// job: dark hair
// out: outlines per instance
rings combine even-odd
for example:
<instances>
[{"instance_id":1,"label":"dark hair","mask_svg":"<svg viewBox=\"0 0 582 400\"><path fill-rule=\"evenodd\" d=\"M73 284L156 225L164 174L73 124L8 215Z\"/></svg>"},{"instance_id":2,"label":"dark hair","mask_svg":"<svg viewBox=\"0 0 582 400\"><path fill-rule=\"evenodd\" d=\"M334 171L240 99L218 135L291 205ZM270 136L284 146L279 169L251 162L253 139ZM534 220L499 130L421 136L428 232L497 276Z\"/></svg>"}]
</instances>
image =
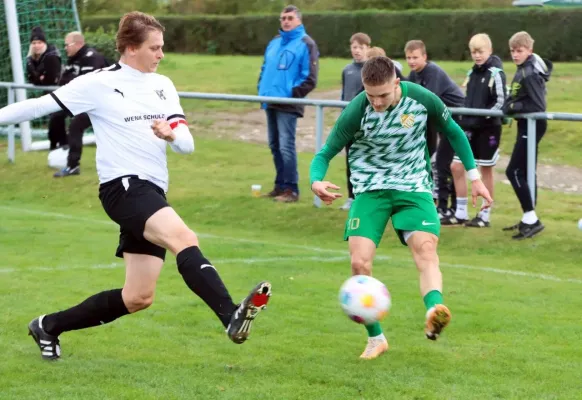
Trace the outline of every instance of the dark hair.
<instances>
[{"instance_id":1,"label":"dark hair","mask_svg":"<svg viewBox=\"0 0 582 400\"><path fill-rule=\"evenodd\" d=\"M288 5L283 9L282 13L287 13L294 12L299 20L301 20L302 16L301 12L298 7L297 7L293 5Z\"/></svg>"},{"instance_id":2,"label":"dark hair","mask_svg":"<svg viewBox=\"0 0 582 400\"><path fill-rule=\"evenodd\" d=\"M390 81L396 77L395 66L393 62L389 57L377 56L366 61L362 69L362 80L364 84L371 86L380 86Z\"/></svg>"},{"instance_id":3,"label":"dark hair","mask_svg":"<svg viewBox=\"0 0 582 400\"><path fill-rule=\"evenodd\" d=\"M353 34L350 39L350 44L354 42L355 40L358 44L362 45L365 45L370 46L371 42L371 40L370 36L364 33L360 32Z\"/></svg>"},{"instance_id":4,"label":"dark hair","mask_svg":"<svg viewBox=\"0 0 582 400\"><path fill-rule=\"evenodd\" d=\"M138 11L134 11L124 14L120 21L116 39L116 47L119 53L123 53L127 47L138 47L147 40L147 36L149 32L154 31L164 32L165 28L161 24L155 17Z\"/></svg>"}]
</instances>

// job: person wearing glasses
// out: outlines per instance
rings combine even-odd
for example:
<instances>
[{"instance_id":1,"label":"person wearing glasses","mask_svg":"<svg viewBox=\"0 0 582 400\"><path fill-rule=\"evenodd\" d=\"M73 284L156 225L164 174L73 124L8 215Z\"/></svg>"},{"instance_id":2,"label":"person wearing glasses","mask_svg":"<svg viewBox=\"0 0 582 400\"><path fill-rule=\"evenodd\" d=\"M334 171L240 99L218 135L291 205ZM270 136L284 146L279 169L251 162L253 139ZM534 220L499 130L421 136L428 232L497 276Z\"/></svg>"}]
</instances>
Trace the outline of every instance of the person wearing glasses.
<instances>
[{"instance_id":1,"label":"person wearing glasses","mask_svg":"<svg viewBox=\"0 0 582 400\"><path fill-rule=\"evenodd\" d=\"M67 161L67 166L54 174L54 177L63 177L80 174L80 162L82 151L82 139L84 131L91 126L90 119L86 113L79 114L72 119L69 128L69 134L67 138L66 129L66 121L67 115L64 111L60 111L51 115L48 134L51 149L55 149L60 146L69 145L69 150ZM63 86L79 76L86 74L105 67L109 66L110 64L103 55L93 48L86 46L83 34L77 31L68 33L65 37L65 41L64 48L68 58L67 63L58 84L59 86Z\"/></svg>"},{"instance_id":2,"label":"person wearing glasses","mask_svg":"<svg viewBox=\"0 0 582 400\"><path fill-rule=\"evenodd\" d=\"M296 6L290 5L284 8L280 16L281 29L276 37L270 41L266 49L258 83L258 95L263 96L289 98L304 98L316 87L319 65L319 53L316 43L306 32L302 22L300 10ZM304 107L299 105L261 103L261 107L266 111L269 146L272 152L276 175L273 190L266 195L276 201L287 203L297 202L299 198L297 158L295 139L296 134L297 118L303 117Z\"/></svg>"}]
</instances>

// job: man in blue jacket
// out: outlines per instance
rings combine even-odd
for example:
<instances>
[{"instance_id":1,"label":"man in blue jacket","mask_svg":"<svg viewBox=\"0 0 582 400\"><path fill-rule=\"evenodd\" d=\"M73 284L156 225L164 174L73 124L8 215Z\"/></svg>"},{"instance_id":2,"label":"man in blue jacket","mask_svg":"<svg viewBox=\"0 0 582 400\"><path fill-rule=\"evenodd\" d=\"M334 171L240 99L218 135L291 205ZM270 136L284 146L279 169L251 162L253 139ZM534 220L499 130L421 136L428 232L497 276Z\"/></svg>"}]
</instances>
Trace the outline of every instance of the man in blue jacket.
<instances>
[{"instance_id":1,"label":"man in blue jacket","mask_svg":"<svg viewBox=\"0 0 582 400\"><path fill-rule=\"evenodd\" d=\"M284 8L280 16L281 28L278 35L269 43L266 49L258 85L258 94L262 96L292 98L303 98L315 88L317 82L319 53L315 42L306 32L301 20L301 13L297 7L290 5ZM304 106L283 104L263 104L262 108L266 110L269 146L272 152L276 173L274 188L267 196L279 202L296 202L299 198L297 160L297 155L295 142L297 118L303 117Z\"/></svg>"}]
</instances>

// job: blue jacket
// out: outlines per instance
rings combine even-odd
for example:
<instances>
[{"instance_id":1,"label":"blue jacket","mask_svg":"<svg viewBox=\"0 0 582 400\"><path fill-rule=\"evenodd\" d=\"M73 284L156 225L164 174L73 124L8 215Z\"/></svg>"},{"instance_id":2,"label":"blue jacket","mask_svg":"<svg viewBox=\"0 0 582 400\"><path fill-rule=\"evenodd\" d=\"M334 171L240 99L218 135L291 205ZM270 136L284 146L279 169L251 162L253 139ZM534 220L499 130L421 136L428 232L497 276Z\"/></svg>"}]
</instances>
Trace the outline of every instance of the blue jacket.
<instances>
[{"instance_id":1,"label":"blue jacket","mask_svg":"<svg viewBox=\"0 0 582 400\"><path fill-rule=\"evenodd\" d=\"M316 44L311 37L306 34L304 26L300 25L296 28L287 32L280 30L278 35L269 43L266 49L258 84L258 94L261 96L295 98L303 98L316 87L317 82L319 53ZM262 108L273 108L303 116L304 107L297 105L271 104L262 104Z\"/></svg>"}]
</instances>

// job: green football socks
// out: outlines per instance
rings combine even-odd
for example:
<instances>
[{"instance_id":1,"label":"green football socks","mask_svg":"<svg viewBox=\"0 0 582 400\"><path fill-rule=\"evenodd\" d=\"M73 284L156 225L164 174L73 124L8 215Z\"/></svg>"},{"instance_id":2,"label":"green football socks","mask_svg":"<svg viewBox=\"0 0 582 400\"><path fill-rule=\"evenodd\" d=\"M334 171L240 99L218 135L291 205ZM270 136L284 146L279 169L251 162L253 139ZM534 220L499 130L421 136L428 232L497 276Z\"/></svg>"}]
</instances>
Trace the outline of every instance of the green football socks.
<instances>
[{"instance_id":1,"label":"green football socks","mask_svg":"<svg viewBox=\"0 0 582 400\"><path fill-rule=\"evenodd\" d=\"M443 297L441 292L437 290L432 290L425 295L423 300L427 310L433 307L437 304L443 304Z\"/></svg>"}]
</instances>

